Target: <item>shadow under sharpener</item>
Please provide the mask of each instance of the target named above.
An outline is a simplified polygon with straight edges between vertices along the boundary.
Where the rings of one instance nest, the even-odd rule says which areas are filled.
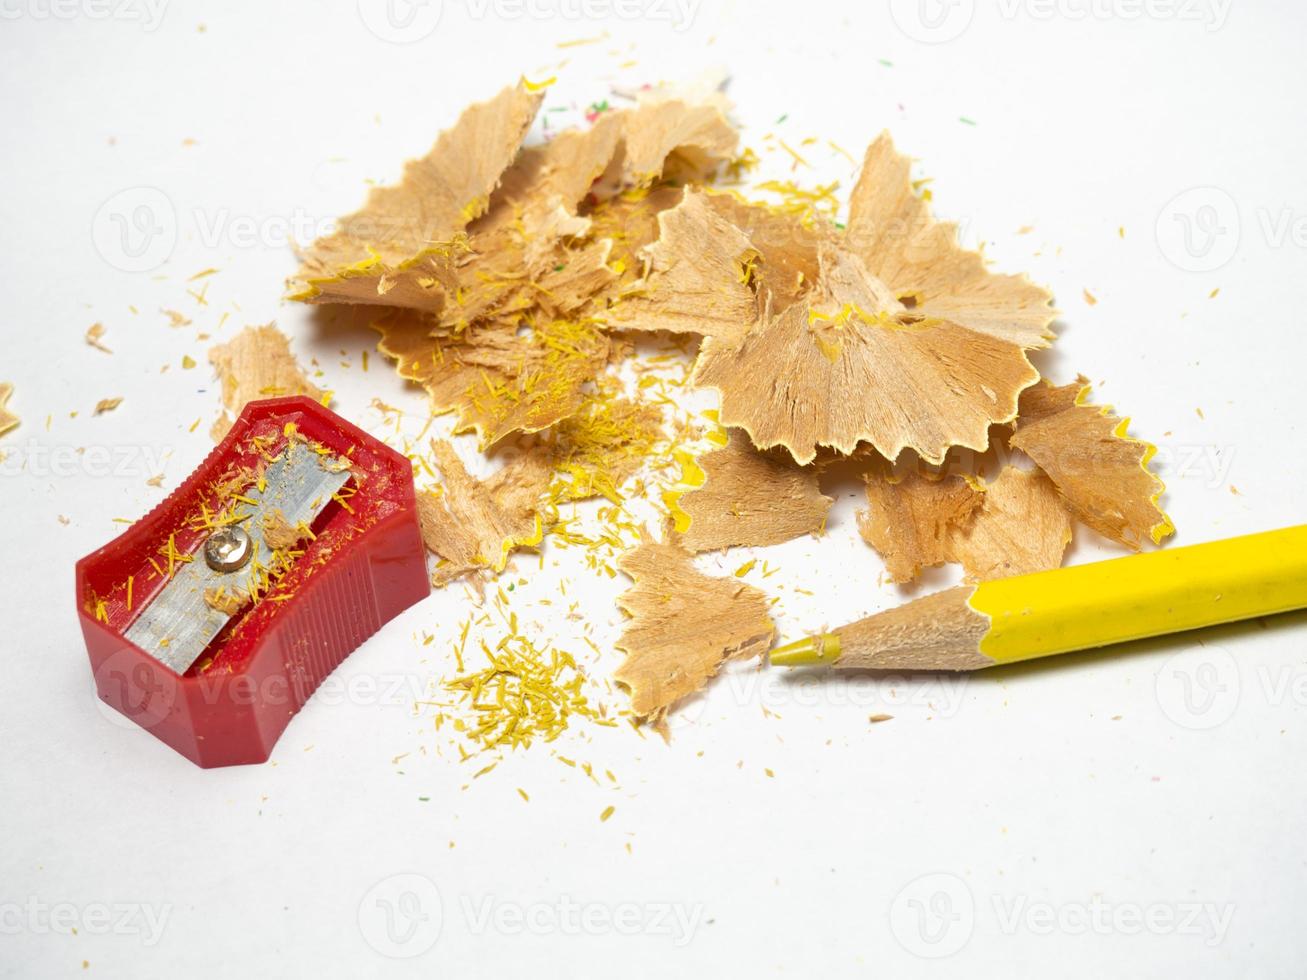
[[[323,681],[359,644],[430,591],[410,460],[309,398],[297,396],[250,402],[220,444],[171,496],[117,538],[76,564],[76,605],[100,699],[203,768],[265,762],[288,723]],[[312,537],[272,591],[234,615],[190,667],[180,674],[126,637],[133,623],[168,584],[167,561],[159,556],[171,550],[200,562],[207,531],[194,520],[213,500],[223,478],[285,449],[294,433],[349,464],[349,481],[311,523]]]

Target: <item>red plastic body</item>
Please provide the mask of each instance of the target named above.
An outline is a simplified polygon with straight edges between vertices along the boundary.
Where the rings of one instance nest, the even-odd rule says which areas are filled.
[[[188,479],[163,502],[114,541],[76,563],[78,610],[99,697],[189,759],[204,768],[264,762],[291,718],[346,656],[389,620],[430,593],[430,584],[418,520],[410,460],[307,397],[286,397],[249,403],[223,441]],[[190,526],[194,514],[214,496],[217,484],[257,457],[255,439],[285,445],[287,423],[307,439],[350,461],[351,480],[313,523],[314,538],[277,586],[278,601],[263,600],[235,617],[187,672],[181,676],[126,639],[123,633],[166,582],[155,568],[171,534],[178,552],[193,553],[201,546],[205,533]]]

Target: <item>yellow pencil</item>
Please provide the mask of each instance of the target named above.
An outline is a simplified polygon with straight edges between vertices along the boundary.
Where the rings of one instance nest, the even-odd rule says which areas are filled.
[[[1307,607],[1307,527],[1303,526],[952,588],[824,634],[811,637],[773,650],[771,663],[786,666],[825,664],[843,668],[947,670],[968,671],[1177,632]]]

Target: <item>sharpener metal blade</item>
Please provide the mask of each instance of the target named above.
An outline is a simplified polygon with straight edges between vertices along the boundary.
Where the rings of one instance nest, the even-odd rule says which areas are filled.
[[[204,598],[205,590],[222,588],[232,592],[249,584],[249,565],[237,571],[224,573],[211,569],[204,559],[202,540],[191,561],[176,567],[172,578],[124,633],[128,640],[180,675],[187,671],[232,617],[210,606]],[[241,495],[256,502],[241,524],[255,544],[255,558],[268,558],[274,550],[264,541],[263,516],[278,509],[290,525],[311,524],[352,475],[350,469],[334,456],[324,456],[293,441],[265,471],[263,492],[254,485]]]

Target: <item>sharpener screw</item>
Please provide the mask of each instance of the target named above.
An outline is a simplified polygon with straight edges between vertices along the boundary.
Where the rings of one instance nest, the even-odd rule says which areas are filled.
[[[237,571],[248,563],[253,553],[253,542],[248,533],[239,527],[233,525],[218,529],[208,539],[204,547],[205,560],[209,567],[215,571],[225,573]]]

